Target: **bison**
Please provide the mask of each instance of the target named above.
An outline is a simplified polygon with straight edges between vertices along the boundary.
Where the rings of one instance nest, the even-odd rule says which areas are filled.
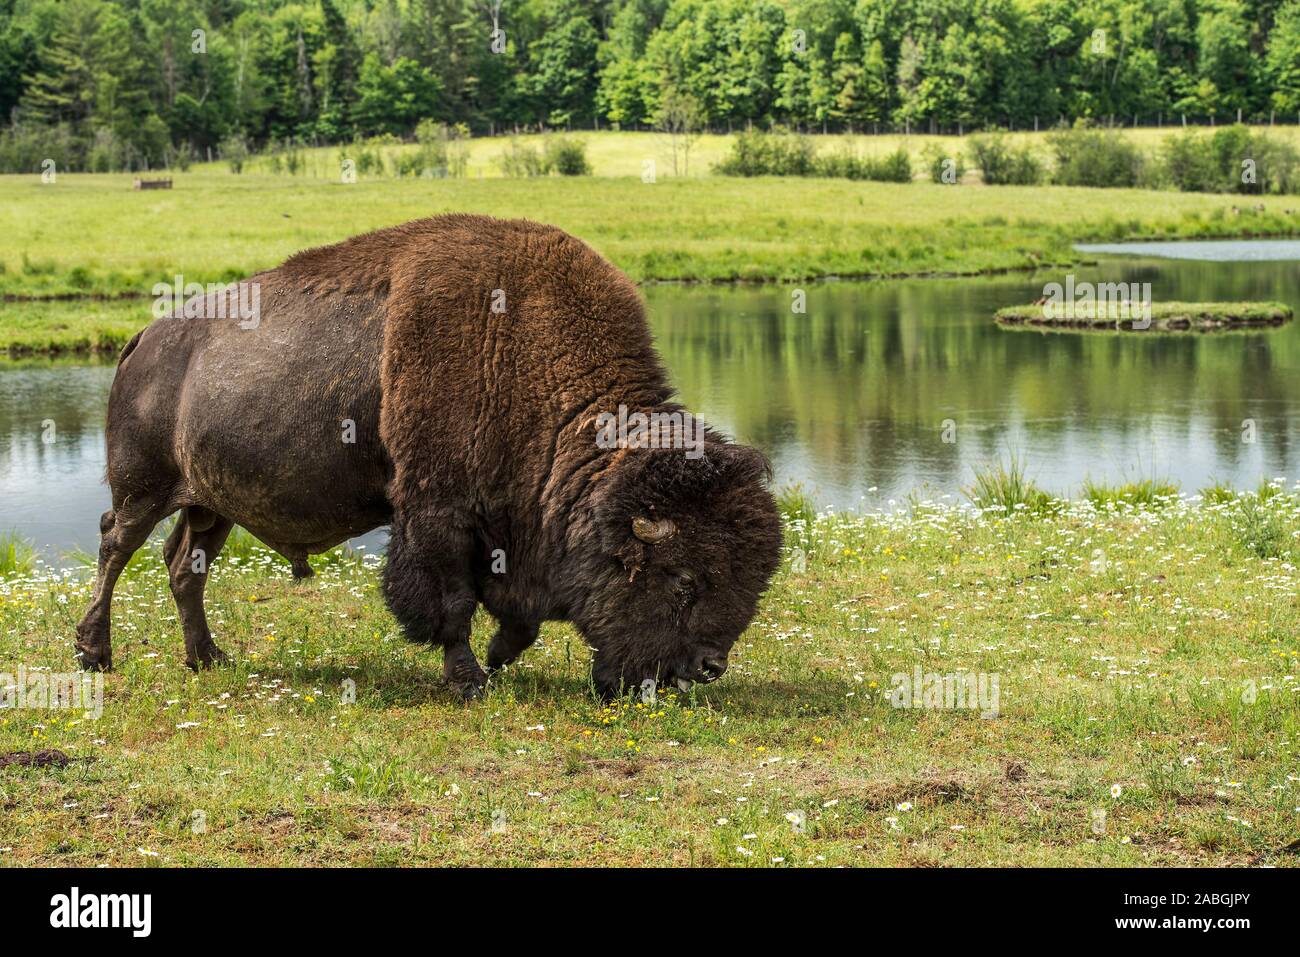
[[[765,456],[705,429],[696,448],[639,437],[610,443],[609,416],[657,413],[682,419],[649,333],[639,293],[627,277],[579,239],[549,225],[468,215],[445,215],[400,225],[301,253],[241,284],[240,303],[254,290],[255,314],[228,307],[232,291],[215,290],[156,320],[128,343],[121,355],[110,395],[106,436],[111,508],[102,516],[96,585],[75,642],[83,668],[110,669],[110,598],[121,570],[161,519],[181,513],[163,548],[190,666],[197,669],[226,659],[211,637],[203,605],[206,570],[237,523],[292,561],[295,576],[311,575],[307,557],[382,525],[391,527],[382,581],[385,601],[409,640],[442,646],[447,682],[467,699],[480,695],[488,679],[470,647],[471,618],[480,603],[500,626],[487,649],[487,672],[507,666],[535,641],[543,620],[569,620],[592,649],[593,686],[606,698],[651,680],[685,686],[718,678],[780,561],[781,529]]]

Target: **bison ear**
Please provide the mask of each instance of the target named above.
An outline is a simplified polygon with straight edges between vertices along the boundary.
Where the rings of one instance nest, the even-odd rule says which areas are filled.
[[[719,471],[727,475],[732,481],[745,482],[757,482],[769,486],[774,478],[771,463],[763,453],[751,447],[724,441],[717,441],[706,444],[706,457],[712,457],[717,464]]]
[[[669,518],[654,520],[635,515],[631,522],[633,534],[642,542],[653,545],[667,540],[676,534],[677,528],[674,522]]]

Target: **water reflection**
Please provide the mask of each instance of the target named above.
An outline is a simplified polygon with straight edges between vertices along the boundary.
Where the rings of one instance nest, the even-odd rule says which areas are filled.
[[[804,481],[824,502],[845,506],[897,498],[924,484],[937,494],[959,495],[975,466],[1014,452],[1027,460],[1037,481],[1059,493],[1075,490],[1083,479],[1170,477],[1191,491],[1215,479],[1253,485],[1262,475],[1297,474],[1296,413],[1300,406],[1300,324],[1269,332],[1208,336],[1074,335],[1003,330],[989,320],[997,307],[1037,299],[1045,283],[1060,275],[809,286],[806,316],[791,312],[793,287],[702,289],[658,286],[647,290],[657,340],[687,404],[739,437],[769,451],[782,481]],[[1157,300],[1276,299],[1300,308],[1300,264],[1110,261],[1077,273],[1094,281],[1150,281]],[[1256,443],[1241,442],[1245,419],[1255,420]],[[955,426],[956,442],[943,442],[946,420]]]
[[[1047,273],[990,278],[756,287],[649,287],[646,295],[659,348],[687,405],[722,428],[770,453],[780,482],[801,481],[826,504],[879,506],[921,487],[958,498],[974,467],[1015,452],[1025,459],[1035,480],[1056,492],[1075,491],[1083,479],[1171,478],[1190,491],[1216,480],[1252,486],[1263,476],[1300,475],[1300,322],[1266,332],[1184,337],[1157,335],[1073,335],[999,329],[990,318],[997,307],[1036,300],[1045,282],[1063,279]],[[113,365],[30,362],[0,365],[0,529],[15,529],[54,551],[95,544],[98,516],[107,505],[102,427]],[[1300,263],[1111,260],[1076,272],[1080,281],[1150,281],[1157,299],[1277,299],[1300,310]],[[791,311],[797,287],[806,294],[806,314]],[[1243,421],[1254,420],[1257,442],[1243,443]],[[949,419],[957,441],[942,441]]]

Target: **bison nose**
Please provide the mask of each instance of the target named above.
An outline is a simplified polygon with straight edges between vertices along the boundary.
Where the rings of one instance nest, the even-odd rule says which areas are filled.
[[[703,659],[700,668],[704,681],[709,682],[716,680],[722,676],[727,670],[728,666],[726,659],[718,656],[710,656]]]

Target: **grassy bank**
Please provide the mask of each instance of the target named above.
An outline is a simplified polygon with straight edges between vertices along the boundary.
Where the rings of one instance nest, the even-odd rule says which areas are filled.
[[[0,353],[11,356],[98,353],[116,353],[138,331],[152,319],[150,300],[99,300],[83,299],[72,301],[29,301],[0,303]]]
[[[1071,243],[1123,239],[1288,234],[1300,231],[1300,200],[1270,197],[1234,213],[1231,197],[1158,191],[882,183],[774,178],[665,179],[650,185],[633,178],[378,180],[355,183],[210,171],[177,175],[173,191],[132,192],[129,176],[67,175],[46,186],[35,177],[0,177],[0,202],[6,226],[0,233],[0,293],[9,296],[150,296],[154,283],[230,281],[275,264],[299,249],[446,210],[528,217],[555,224],[583,237],[637,280],[794,280],[833,276],[892,276],[940,273],[965,274],[1079,262]]]
[[[731,671],[719,684],[646,704],[600,705],[586,691],[587,650],[567,626],[547,624],[540,643],[468,710],[442,688],[438,657],[404,643],[382,605],[373,569],[337,560],[304,585],[246,542],[214,566],[209,608],[216,636],[238,665],[196,676],[185,671],[175,614],[157,555],[142,555],[124,576],[115,613],[118,672],[106,678],[102,718],[86,721],[78,711],[0,711],[0,752],[57,748],[77,760],[63,768],[0,767],[0,864],[702,864],[707,865],[1296,864],[1290,845],[1300,824],[1297,572],[1300,494],[1214,494],[1212,503],[1100,494],[1091,502],[1010,517],[918,505],[911,515],[812,516],[806,502],[789,498],[788,556],[756,622],[733,651]],[[0,584],[0,670],[70,668],[70,635],[88,595],[81,578],[32,572]],[[997,718],[968,710],[891,707],[894,674],[971,672],[1000,678]],[[486,617],[474,629],[480,650],[492,627]],[[355,682],[355,704],[342,701],[345,682]]]
[[[1280,326],[1292,319],[1292,308],[1279,302],[1166,302],[1149,303],[1149,316],[1142,315],[1140,306],[1114,302],[1098,311],[1096,302],[1079,303],[1039,304],[1002,308],[994,315],[995,321],[1004,327],[1037,329],[1169,332],[1199,333]]]

